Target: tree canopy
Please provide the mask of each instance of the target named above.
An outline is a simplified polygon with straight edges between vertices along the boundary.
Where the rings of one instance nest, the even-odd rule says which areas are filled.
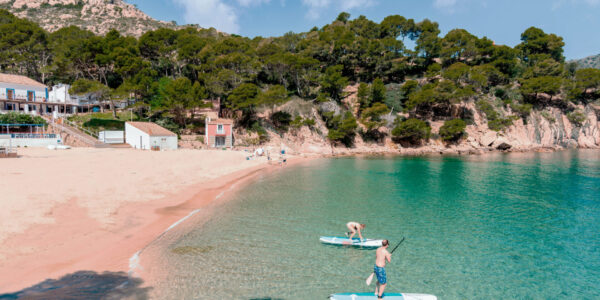
[[[279,37],[262,37],[250,38],[191,27],[176,30],[163,28],[144,33],[140,38],[127,37],[114,30],[103,36],[72,26],[48,33],[33,22],[17,18],[5,10],[0,10],[0,72],[27,75],[46,84],[63,83],[73,84],[73,93],[98,93],[108,100],[125,95],[145,104],[152,112],[152,118],[166,118],[184,128],[195,108],[203,106],[202,99],[220,98],[224,108],[242,113],[245,120],[252,119],[256,108],[260,106],[274,107],[287,101],[293,96],[310,101],[343,103],[347,85],[358,83],[359,112],[352,118],[344,113],[324,118],[329,124],[331,141],[348,143],[358,119],[369,130],[384,124],[381,118],[385,113],[402,110],[409,118],[396,124],[396,138],[412,138],[407,132],[418,132],[418,139],[429,137],[422,122],[432,118],[448,120],[456,117],[453,113],[462,102],[476,100],[501,90],[507,92],[501,97],[525,118],[529,105],[543,106],[554,105],[554,99],[567,95],[569,100],[576,103],[586,103],[600,97],[600,71],[593,69],[576,70],[565,65],[563,53],[564,38],[535,27],[528,28],[520,36],[521,43],[514,47],[496,45],[487,37],[479,37],[463,29],[454,29],[442,36],[438,23],[428,19],[418,21],[398,15],[387,16],[379,24],[362,16],[354,17],[343,11],[331,23],[300,33],[289,32]],[[509,124],[511,118],[496,116],[488,109],[490,124]],[[393,95],[388,87],[395,84],[399,87]]]

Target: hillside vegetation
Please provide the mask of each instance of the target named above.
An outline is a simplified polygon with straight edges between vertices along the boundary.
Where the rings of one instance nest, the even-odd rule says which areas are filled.
[[[600,54],[596,55],[595,55],[576,60],[570,61],[576,64],[578,68],[591,68],[600,69]]]
[[[430,138],[440,138],[451,144],[465,137],[464,125],[473,124],[475,110],[485,116],[489,129],[502,132],[520,118],[526,124],[531,113],[549,108],[559,109],[580,125],[585,116],[579,108],[598,99],[600,91],[600,69],[576,69],[576,65],[565,63],[563,38],[532,26],[521,34],[521,43],[514,47],[496,45],[488,38],[475,36],[463,29],[455,29],[440,37],[439,24],[428,19],[417,21],[397,15],[388,16],[380,24],[361,16],[354,19],[342,12],[331,24],[302,33],[290,33],[274,38],[249,38],[193,28],[175,30],[163,28],[147,32],[138,38],[124,36],[114,29],[102,37],[77,27],[68,27],[49,33],[32,22],[18,18],[6,11],[0,11],[0,67],[2,72],[25,74],[48,83],[64,82],[73,84],[72,93],[98,92],[105,101],[133,94],[138,103],[132,108],[140,119],[149,119],[178,132],[193,131],[199,128],[194,109],[205,105],[200,99],[221,98],[225,116],[236,118],[238,127],[260,135],[259,143],[268,140],[268,130],[280,133],[304,127],[314,130],[334,144],[352,146],[358,135],[365,141],[380,142],[388,137],[403,145],[417,145]],[[444,121],[443,131],[432,131],[430,121]],[[414,50],[404,46],[407,40],[414,42]],[[295,109],[281,110],[286,105]]]

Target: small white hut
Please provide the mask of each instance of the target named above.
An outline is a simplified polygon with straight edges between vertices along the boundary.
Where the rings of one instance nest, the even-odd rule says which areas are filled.
[[[151,150],[174,150],[178,148],[178,142],[176,134],[154,123],[148,122],[126,122],[125,127],[125,135],[126,143],[137,149]]]

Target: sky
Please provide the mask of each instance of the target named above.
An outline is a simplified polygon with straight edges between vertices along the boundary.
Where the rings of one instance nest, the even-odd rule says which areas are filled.
[[[520,34],[532,25],[538,27],[549,33],[554,33],[565,38],[565,56],[569,59],[581,58],[592,55],[600,54],[600,0],[126,0],[126,2],[135,4],[143,11],[155,19],[167,21],[175,21],[179,24],[197,24],[205,28],[213,27],[222,31],[249,37],[261,36],[265,37],[278,36],[290,31],[297,32],[307,32],[314,26],[321,27],[333,21],[341,11],[346,11],[354,18],[364,15],[371,20],[379,22],[387,16],[396,14],[419,21],[426,18],[439,23],[443,35],[454,28],[462,28],[480,37],[486,36],[498,44],[513,46],[520,43]]]

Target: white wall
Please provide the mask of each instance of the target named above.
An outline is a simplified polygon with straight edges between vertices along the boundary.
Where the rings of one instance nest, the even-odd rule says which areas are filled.
[[[130,123],[125,123],[125,137],[126,143],[130,145],[136,149],[141,149],[150,150],[150,138],[148,134],[129,124]],[[141,136],[141,141],[139,140]]]
[[[41,102],[44,100],[41,98],[46,98],[46,88],[42,87],[32,86],[21,85],[17,84],[5,83],[0,83],[0,99],[7,99],[7,89],[15,89],[15,99],[27,99],[27,91],[35,91],[36,101]]]
[[[99,132],[98,137],[99,141],[110,144],[121,144],[125,142],[124,139],[124,131],[103,131]]]
[[[71,98],[68,92],[68,89],[70,89],[70,85],[69,85],[59,84],[61,85],[57,85],[53,86],[51,91],[49,91],[49,97],[48,101],[50,102],[63,103],[72,103]]]
[[[0,139],[0,146],[9,147],[11,142],[13,148],[20,147],[46,147],[50,145],[58,145],[62,142],[60,136],[56,136],[58,137],[54,139],[26,139],[28,138],[22,139]]]
[[[150,139],[150,146],[159,146],[161,150],[176,150],[178,147],[178,143],[177,136],[151,136]]]

